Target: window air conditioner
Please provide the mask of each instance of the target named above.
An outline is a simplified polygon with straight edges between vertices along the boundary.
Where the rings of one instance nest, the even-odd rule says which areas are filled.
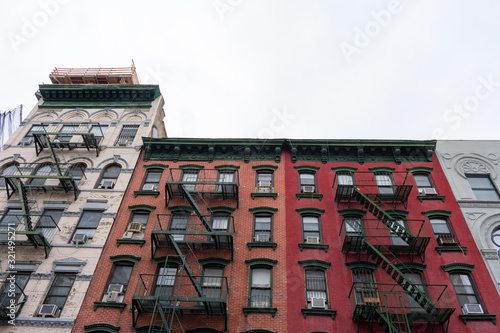
[[[117,292],[111,291],[113,292],[108,292],[107,295],[106,302],[118,302],[120,296],[121,295]]]
[[[437,241],[440,246],[457,246],[458,244],[458,242],[455,236],[451,234],[442,234],[438,236]]]
[[[260,193],[271,193],[271,181],[258,181],[257,186],[257,192]]]
[[[124,285],[120,284],[110,284],[108,287],[108,293],[114,292],[118,293],[122,293],[124,288]]]
[[[462,306],[462,310],[465,315],[470,314],[483,314],[484,312],[481,305],[479,304],[465,304]]]
[[[154,184],[144,184],[143,186],[143,190],[146,191],[156,191],[156,185]]]
[[[127,228],[127,232],[139,233],[143,233],[144,228],[145,228],[144,224],[137,222],[130,222]]]
[[[254,239],[257,242],[269,242],[270,239],[270,235],[268,234],[259,234],[255,236]]]
[[[302,186],[302,192],[305,193],[314,193],[315,191],[315,186]]]
[[[33,138],[31,137],[26,137],[22,139],[21,138],[19,145],[23,146],[24,148],[24,146],[33,144]]]
[[[76,244],[76,245],[80,244],[84,244],[88,241],[88,237],[86,234],[80,233],[76,233],[73,235],[72,242]]]
[[[319,243],[319,237],[314,237],[308,236],[310,237],[306,237],[306,243],[315,243],[315,244]]]
[[[43,304],[40,309],[38,313],[38,315],[44,317],[42,318],[49,317],[57,317],[59,313],[59,309],[58,309],[57,305],[53,304]]]
[[[427,195],[437,195],[437,192],[435,188],[423,188],[422,190],[422,194]]]
[[[325,298],[311,298],[311,307],[314,308],[325,308],[326,304],[326,302]]]
[[[110,189],[114,188],[115,184],[115,181],[113,180],[106,180],[101,182],[100,187],[102,189]]]
[[[118,146],[128,146],[132,144],[132,140],[128,139],[120,138],[118,141]]]

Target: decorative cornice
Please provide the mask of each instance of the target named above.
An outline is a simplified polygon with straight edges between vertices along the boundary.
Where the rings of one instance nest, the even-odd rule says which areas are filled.
[[[456,271],[467,271],[471,272],[474,271],[475,265],[471,264],[463,263],[449,263],[451,264],[442,265],[441,267],[445,272]]]
[[[417,271],[422,272],[426,270],[427,265],[415,262],[401,262],[393,265],[395,266],[404,273],[405,270],[413,271]]]
[[[374,270],[378,269],[378,265],[374,263],[366,261],[356,261],[352,262],[346,263],[347,268],[351,269],[362,268],[370,269]]]
[[[214,166],[214,169],[219,170],[236,170],[240,169],[240,166],[232,165],[217,165],[219,166]]]
[[[172,263],[180,265],[182,264],[182,262],[180,258],[171,256],[163,256],[161,257],[155,258],[153,259],[156,265],[157,264],[164,264],[167,260],[168,258],[168,263]]]
[[[170,166],[162,164],[160,164],[156,163],[158,164],[151,164],[143,165],[143,168],[146,169],[166,169]]]
[[[325,211],[326,210],[313,207],[303,207],[305,208],[300,208],[296,209],[296,212],[299,214],[317,214],[321,215],[324,214]]]
[[[121,327],[106,323],[94,323],[96,324],[85,325],[84,328],[84,332],[86,333],[97,332],[101,332],[114,333],[119,331]]]
[[[298,264],[302,267],[320,267],[326,269],[330,268],[331,264],[332,263],[316,259],[312,259],[308,260],[298,261]]]
[[[177,167],[182,170],[188,169],[189,170],[199,170],[204,169],[204,166],[195,164],[184,164],[186,165],[181,165]]]
[[[385,212],[392,216],[397,218],[398,217],[404,217],[408,216],[409,212],[404,210],[398,209],[387,209],[389,210],[385,210]]]
[[[110,259],[111,262],[125,261],[135,263],[139,262],[141,259],[141,257],[137,257],[133,255],[121,254],[123,255],[119,255],[111,256]]]
[[[206,265],[216,264],[221,265],[227,266],[231,261],[227,259],[216,257],[212,257],[208,258],[204,258],[199,260],[199,264],[203,266]]]
[[[335,167],[332,167],[331,170],[335,172],[355,172],[359,169],[358,168],[347,166],[339,166]]]
[[[433,170],[433,168],[432,167],[420,166],[417,166],[413,167],[407,168],[407,171],[411,173],[423,172],[427,173],[431,173]]]
[[[140,204],[136,205],[128,206],[128,207],[130,211],[145,210],[151,212],[155,210],[156,208],[156,206],[153,206],[145,204]]]
[[[257,171],[266,170],[277,170],[278,168],[278,166],[274,165],[270,165],[266,164],[264,165],[257,165],[252,167],[252,169]]]
[[[349,209],[344,209],[338,210],[338,214],[342,216],[350,215],[354,215],[359,216],[361,217],[366,215],[367,212],[363,210],[352,208],[347,208]]]
[[[306,171],[311,172],[316,172],[320,170],[320,167],[309,165],[300,165],[298,166],[294,166],[293,168],[297,171],[302,172]]]
[[[229,213],[229,214],[233,213],[236,209],[236,208],[224,206],[215,206],[217,207],[212,207],[208,208],[208,211],[212,213],[220,213],[218,212],[225,213]]]
[[[451,216],[452,212],[452,211],[437,209],[433,209],[435,210],[431,210],[423,211],[422,214],[427,217],[432,216],[439,216],[437,215],[444,216]]]
[[[30,317],[19,317],[15,319],[15,326],[35,327],[58,328],[72,328],[76,319],[59,318],[44,318],[38,317],[34,318]]]
[[[276,208],[270,207],[266,207],[262,206],[261,207],[257,207],[249,208],[250,213],[254,214],[257,213],[266,213],[273,214],[277,212],[279,210]]]
[[[178,211],[185,212],[192,212],[195,210],[190,206],[183,205],[179,205],[175,206],[168,207],[169,212],[180,212]]]
[[[387,172],[391,173],[395,171],[395,168],[391,167],[381,166],[376,166],[378,167],[373,167],[368,169],[369,171],[374,173],[379,172]]]
[[[245,262],[248,266],[261,265],[276,266],[276,265],[278,262],[278,260],[275,260],[267,258],[254,258],[252,259],[246,260]]]

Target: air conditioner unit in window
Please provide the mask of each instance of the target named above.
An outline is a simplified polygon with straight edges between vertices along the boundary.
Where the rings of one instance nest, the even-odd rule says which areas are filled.
[[[315,244],[319,243],[319,237],[314,237],[308,236],[310,237],[306,237],[306,243],[315,243]]]
[[[123,234],[122,239],[132,239],[134,233],[133,232],[129,232],[127,231]]]
[[[203,282],[203,286],[206,287],[220,287],[221,285],[221,281],[218,280],[218,279],[214,281],[215,280],[210,279]]]
[[[143,190],[146,191],[156,191],[156,185],[154,184],[144,184],[143,186]]]
[[[108,293],[112,292],[121,293],[123,292],[124,286],[125,285],[119,284],[110,284],[108,287]]]
[[[24,148],[24,146],[33,144],[33,138],[31,137],[26,137],[22,139],[21,139],[19,143],[19,145],[23,146]]]
[[[314,193],[315,191],[315,186],[302,186],[302,192],[305,193]]]
[[[143,233],[144,228],[145,228],[144,224],[137,222],[130,222],[127,228],[127,232],[142,233]]]
[[[108,292],[107,295],[106,301],[109,302],[118,302],[120,295],[120,293],[116,292]]]
[[[44,317],[42,318],[49,317],[57,317],[59,313],[59,309],[58,309],[57,305],[53,304],[43,304],[40,309],[38,313],[38,315]]]
[[[422,190],[422,194],[427,195],[437,195],[437,192],[435,188],[423,188]]]
[[[126,139],[120,138],[118,141],[118,146],[128,146],[132,144],[132,140],[128,139]]]
[[[259,187],[261,186],[257,187],[257,193],[271,193],[271,187]]]
[[[325,308],[326,304],[326,300],[323,298],[311,298],[311,307],[314,308]]]
[[[481,305],[479,304],[464,304],[462,307],[463,314],[467,315],[468,314],[483,314],[484,312]]]
[[[270,239],[270,235],[268,234],[259,234],[255,236],[254,239],[257,242],[269,242]]]
[[[442,234],[438,236],[437,241],[440,246],[457,246],[458,244],[458,242],[455,236],[451,234]]]
[[[106,180],[101,182],[100,187],[102,189],[113,189],[115,185],[115,181],[113,180]]]
[[[86,234],[80,233],[75,233],[72,239],[72,242],[76,244],[76,245],[81,244],[85,244],[88,240],[88,236]]]

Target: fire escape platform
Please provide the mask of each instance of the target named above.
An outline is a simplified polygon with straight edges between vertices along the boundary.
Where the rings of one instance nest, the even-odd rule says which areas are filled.
[[[42,152],[44,148],[48,148],[47,141],[49,141],[53,149],[66,149],[70,150],[78,148],[84,148],[90,151],[90,149],[95,149],[97,157],[101,151],[98,139],[95,134],[87,131],[78,131],[76,132],[69,133],[59,132],[34,132],[33,134],[37,156]],[[100,124],[91,124],[95,126]],[[100,138],[104,135],[101,133]],[[86,126],[90,126],[90,124],[86,124]],[[69,123],[65,123],[66,126]]]

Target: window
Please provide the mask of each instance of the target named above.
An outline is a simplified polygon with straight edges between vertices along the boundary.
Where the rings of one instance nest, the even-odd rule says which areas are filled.
[[[171,215],[169,230],[176,231],[186,231],[188,226],[188,224],[190,217],[190,213],[186,212],[176,212]],[[185,237],[185,235],[181,234],[175,234],[177,235],[173,235],[174,240],[177,241],[184,241]]]
[[[213,213],[211,221],[211,225],[214,231],[224,232],[228,231],[230,220],[230,215],[226,213]],[[229,236],[214,236],[218,238],[219,243],[229,244]],[[210,240],[214,237],[212,236],[208,236],[209,240]]]
[[[23,220],[23,213],[22,209],[14,209],[10,208],[4,215],[0,221],[0,231],[3,231],[7,232],[8,230],[17,229],[17,228],[20,223],[24,223]],[[3,234],[0,234],[0,240],[7,241],[8,237],[7,233]]]
[[[52,173],[53,169],[52,164],[41,164],[36,170],[34,174],[34,176],[48,176]],[[29,185],[36,186],[42,186],[45,184],[46,178],[32,178],[30,182],[29,181]]]
[[[205,266],[203,269],[203,275],[201,284],[204,295],[209,298],[221,298],[221,294],[223,285],[224,267],[222,266],[216,266],[212,265],[210,266]]]
[[[391,174],[386,172],[375,173],[375,179],[378,189],[379,194],[386,195],[393,195],[394,193],[394,183]]]
[[[168,297],[173,295],[174,291],[174,288],[176,280],[178,267],[175,265],[169,264],[165,267],[158,267],[157,275],[154,288],[153,295],[156,296]]]
[[[252,268],[251,271],[250,288],[249,305],[250,307],[263,308],[267,308],[272,306],[271,290],[272,269],[268,267],[261,267],[257,266]]]
[[[99,224],[102,216],[103,211],[95,211],[85,210],[82,214],[79,222],[75,230],[74,234],[85,234],[88,239],[92,239]]]
[[[481,309],[481,313],[484,313],[478,293],[471,275],[467,273],[450,273],[450,279],[454,289],[458,301],[463,312],[465,313],[464,309],[464,305],[480,305]]]
[[[355,216],[345,216],[343,221],[347,237],[348,236],[363,236],[364,234],[364,227],[363,220],[361,217]]]
[[[19,167],[15,164],[11,164],[4,168],[0,174],[0,187],[5,187],[6,185],[6,183],[5,178],[4,178],[1,176],[11,175],[15,174],[18,168]]]
[[[500,249],[500,228],[497,228],[492,232],[491,239],[493,243],[497,249]]]
[[[253,236],[255,242],[272,242],[272,214],[254,214],[254,229]]]
[[[437,194],[437,191],[436,191],[429,173],[414,173],[413,175],[419,194]]]
[[[8,309],[11,304],[13,299],[14,304],[16,304],[22,300],[23,296],[23,292],[28,282],[32,272],[18,272],[20,271],[10,274],[11,276],[15,276],[15,288],[11,288],[11,280],[7,279],[4,282],[4,287],[0,295],[0,306],[4,309]],[[12,294],[12,289],[14,289],[14,294]]]
[[[406,221],[401,219],[398,219],[394,221],[398,223],[398,226],[393,230],[389,229],[391,242],[393,245],[402,246],[408,246],[408,243],[403,240],[398,234],[399,232],[403,231],[403,227],[404,228],[408,231],[408,226]]]
[[[371,270],[358,268],[356,269],[352,269],[352,276],[354,285],[356,304],[373,304],[380,303],[378,293],[377,287],[375,283],[375,279]]]
[[[74,282],[77,274],[60,273],[56,273],[54,279],[45,299],[43,304],[49,304],[56,305],[58,309],[59,315],[65,304]]]
[[[338,183],[339,185],[350,186],[354,185],[354,181],[353,174],[350,172],[346,172],[338,171],[337,174]]]
[[[196,182],[198,177],[198,171],[200,170],[192,169],[184,169],[182,175],[182,182]],[[185,184],[184,186],[186,190],[190,191],[194,191],[196,188],[196,184]]]
[[[43,213],[35,227],[35,231],[42,233],[45,239],[50,240],[63,213],[64,209],[44,209]]]
[[[218,173],[218,182],[223,183],[231,183],[235,182],[235,171],[233,170],[219,170]],[[218,185],[217,190],[218,191],[224,193],[222,194],[229,193],[234,193],[234,188],[233,184],[229,185]]]
[[[323,308],[327,309],[328,307],[327,286],[325,274],[324,270],[318,270],[310,269],[305,271],[305,282],[306,296],[307,308]]]
[[[316,175],[315,173],[307,172],[300,172],[299,175],[299,180],[300,192],[303,193],[315,193],[317,192],[316,187]]]
[[[106,131],[108,126],[106,125],[93,125],[90,131],[90,133],[94,134],[95,140],[96,138],[96,143],[100,143]]]
[[[258,171],[256,175],[256,185],[255,192],[258,193],[274,193],[273,178],[273,171],[270,171],[265,170],[261,171]]]
[[[318,216],[306,215],[302,217],[303,243],[322,243],[321,230],[320,223],[320,219]]]
[[[131,216],[130,221],[127,227],[127,232],[139,233],[141,238],[144,236],[144,231],[146,227],[149,218],[150,212],[148,211],[139,210],[137,211],[132,212]]]
[[[109,189],[113,189],[117,181],[119,175],[121,171],[121,166],[117,165],[111,165],[107,167],[106,167],[103,173],[100,184],[100,188]]]
[[[33,133],[36,132],[45,132],[45,127],[41,125],[33,125],[30,130],[26,135],[20,142],[20,144],[24,146],[27,145],[33,146],[34,144],[34,137]]]
[[[159,185],[163,170],[161,169],[149,169],[147,172],[142,189],[143,190],[153,191],[157,191]]]
[[[84,177],[84,173],[86,169],[86,165],[83,163],[77,163],[79,164],[75,164],[70,167],[67,173],[67,175],[72,177],[73,181],[78,185],[83,177]]]
[[[434,234],[439,246],[455,246],[459,244],[449,222],[449,221],[446,217],[442,217],[436,216],[438,217],[432,217],[428,219],[430,223]]]
[[[63,133],[59,135],[58,135],[54,142],[68,142],[72,139],[72,135],[63,135],[64,132],[65,133],[75,133],[77,130],[79,126],[75,125],[63,125],[59,132],[59,133]]]
[[[468,181],[475,196],[477,200],[492,201],[499,201],[500,197],[495,187],[491,181],[489,175],[466,175]]]
[[[123,127],[115,145],[120,146],[131,146],[134,140],[139,127],[138,125],[125,125],[127,126],[123,126]]]
[[[113,264],[112,270],[104,291],[102,302],[112,301],[108,298],[113,298],[115,302],[122,303],[125,295],[133,267],[133,263],[123,262],[118,262]]]
[[[413,283],[417,288],[428,296],[430,296],[423,276],[420,272],[414,273],[403,271],[405,277]],[[408,307],[411,312],[422,313],[426,313],[426,310],[422,308],[418,302],[414,298],[407,294],[406,293],[406,298],[408,303]]]

